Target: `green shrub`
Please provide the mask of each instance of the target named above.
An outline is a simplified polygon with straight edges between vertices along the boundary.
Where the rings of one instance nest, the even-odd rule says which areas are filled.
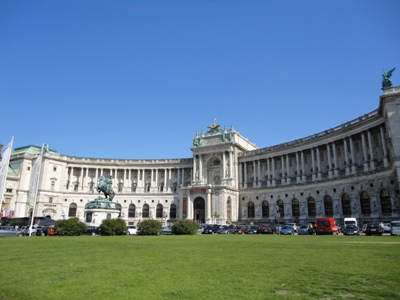
[[[121,219],[117,218],[118,219],[107,219],[103,220],[100,226],[100,231],[101,235],[108,236],[115,236],[126,235],[127,233],[128,228],[125,221]]]
[[[56,235],[67,236],[78,236],[86,232],[86,225],[77,218],[69,218],[71,219],[64,220],[60,220],[56,221],[55,226],[54,224],[55,228]]]
[[[199,227],[197,223],[191,220],[178,220],[172,227],[172,233],[178,235],[192,235],[196,234]]]
[[[159,221],[155,220],[143,220],[139,225],[138,231],[138,235],[160,235],[162,231],[162,225]]]

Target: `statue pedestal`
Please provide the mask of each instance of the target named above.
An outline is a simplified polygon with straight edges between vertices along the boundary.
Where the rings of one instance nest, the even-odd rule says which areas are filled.
[[[119,217],[120,211],[118,203],[112,202],[106,199],[100,197],[88,203],[85,208],[85,224],[88,226],[96,226],[96,227],[100,226],[103,220],[108,219],[115,219]]]

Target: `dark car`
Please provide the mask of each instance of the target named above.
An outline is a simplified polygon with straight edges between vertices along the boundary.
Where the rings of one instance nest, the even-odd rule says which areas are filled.
[[[342,230],[343,234],[346,235],[359,235],[359,228],[355,225],[348,225],[343,229]]]
[[[275,230],[275,226],[267,224],[266,225],[262,225],[259,230],[258,233],[261,234],[272,234],[274,233],[276,229]]]
[[[215,224],[213,225],[209,225],[211,224],[207,225],[206,226],[203,231],[202,234],[217,234],[220,228],[220,226]]]
[[[45,236],[47,233],[47,228],[43,226],[38,226],[36,229],[36,236]]]
[[[95,226],[87,226],[86,234],[89,235],[99,235],[100,233],[99,227]]]
[[[383,233],[383,231],[382,227],[377,224],[367,224],[365,231],[365,234],[368,236],[370,236],[374,234],[378,235],[382,235]]]
[[[233,229],[228,225],[223,225],[223,227],[222,225],[218,231],[218,234],[229,234],[231,233],[231,229]]]
[[[251,226],[250,226],[248,230],[244,233],[249,234],[257,234],[260,229],[260,226],[258,225],[253,225]]]
[[[301,225],[298,229],[298,235],[306,235],[310,234],[309,227],[310,226],[305,225]]]

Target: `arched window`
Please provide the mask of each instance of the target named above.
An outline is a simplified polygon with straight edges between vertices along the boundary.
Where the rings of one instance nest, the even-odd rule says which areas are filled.
[[[121,205],[118,203],[116,205],[116,209],[119,210],[119,214],[118,217],[121,217],[121,213],[122,209]]]
[[[382,189],[380,193],[380,200],[382,212],[384,214],[390,214],[392,211],[391,203],[389,194],[387,190],[386,189]]]
[[[343,194],[342,197],[342,212],[344,216],[351,216],[351,207],[350,198],[348,194]]]
[[[68,217],[76,217],[77,209],[77,205],[75,203],[71,203],[69,207]]]
[[[148,204],[144,204],[143,206],[142,213],[142,217],[145,218],[149,218],[149,206]]]
[[[367,192],[363,191],[360,195],[361,213],[364,215],[370,215],[371,213],[370,200],[369,196]]]
[[[298,198],[297,200],[296,198],[292,200],[292,216],[295,217],[300,217],[300,213],[299,204]]]
[[[325,216],[330,217],[334,216],[333,215],[333,211],[332,198],[328,195],[327,194],[324,198],[324,202]]]
[[[276,208],[280,218],[283,218],[285,216],[284,207],[284,203],[280,198],[277,202],[277,206]]]
[[[268,200],[267,202],[266,200],[262,202],[262,217],[265,218],[269,218],[269,205]]]
[[[134,204],[130,204],[128,210],[128,218],[134,218],[136,215],[136,208]]]
[[[170,219],[176,219],[176,206],[175,204],[171,204],[170,209]]]
[[[255,214],[254,208],[254,204],[251,200],[248,204],[248,218],[254,218]]]
[[[311,217],[315,217],[316,215],[316,210],[315,199],[313,197],[309,197],[307,200],[308,212],[308,216]]]
[[[163,206],[162,204],[158,204],[156,208],[156,218],[162,218],[163,216]]]

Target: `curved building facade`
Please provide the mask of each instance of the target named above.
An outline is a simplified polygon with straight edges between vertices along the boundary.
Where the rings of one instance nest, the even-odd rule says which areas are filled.
[[[95,189],[99,176],[112,176],[115,195],[113,202],[117,202],[121,217],[129,224],[135,224],[145,219],[156,219],[165,223],[183,219],[191,219],[203,223],[234,223],[285,222],[308,223],[321,216],[333,217],[341,224],[344,217],[355,217],[362,223],[377,221],[389,221],[399,218],[400,182],[400,87],[392,87],[384,90],[377,109],[354,120],[308,137],[269,147],[259,148],[242,136],[233,128],[221,128],[215,123],[200,133],[196,133],[193,142],[191,158],[149,160],[88,158],[63,155],[48,148],[43,155],[35,207],[28,201],[34,163],[42,150],[34,145],[15,149],[11,156],[2,208],[4,217],[28,217],[33,213],[35,217],[48,216],[57,219],[77,217],[85,222],[85,209],[88,203],[98,196]]]

